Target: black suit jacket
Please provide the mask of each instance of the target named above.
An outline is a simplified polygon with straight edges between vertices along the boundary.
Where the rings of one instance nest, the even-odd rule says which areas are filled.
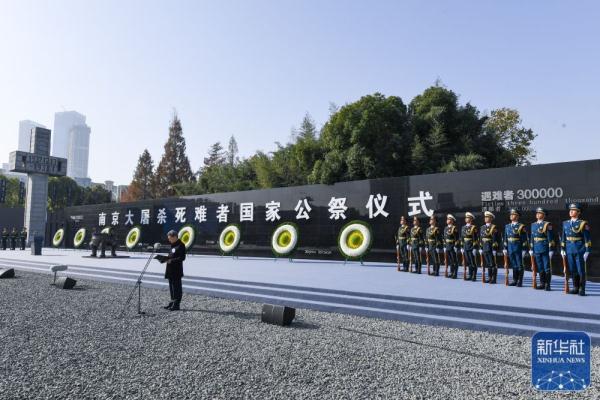
[[[166,265],[165,276],[166,279],[175,278],[180,278],[184,276],[183,271],[183,262],[186,258],[186,250],[185,246],[181,240],[177,240],[175,243],[171,244],[171,249],[168,256],[168,260]]]

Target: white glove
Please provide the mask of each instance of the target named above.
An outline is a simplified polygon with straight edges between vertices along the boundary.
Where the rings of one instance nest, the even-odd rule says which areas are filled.
[[[444,253],[447,253],[447,249],[445,248],[443,249]]]
[[[410,247],[408,244],[406,247],[407,252],[408,251],[410,251]]]
[[[441,250],[439,248],[437,249],[436,250],[437,254],[441,254]]]
[[[563,250],[561,250],[561,256],[564,256],[562,257],[566,256],[566,252]]]
[[[475,258],[477,252],[474,248],[474,250],[472,250],[472,253]]]
[[[483,250],[481,248],[479,251],[480,256],[481,255],[483,254]]]
[[[493,252],[492,252],[494,257],[496,257],[497,253],[498,252],[494,250]]]
[[[399,245],[396,245],[396,250],[399,250]]]
[[[527,253],[524,249],[522,252],[522,257],[524,258],[526,255]]]
[[[458,248],[456,247],[452,248],[455,250],[453,251],[457,253],[458,252]]]
[[[461,253],[464,254],[464,250],[465,249],[461,248]]]
[[[530,257],[533,256],[533,250],[529,250],[529,253]]]
[[[506,255],[507,255],[507,250],[505,249],[503,249],[503,254]]]
[[[583,255],[584,261],[587,261],[588,255],[589,257],[589,253],[587,250]]]
[[[553,251],[549,251],[549,258],[552,258],[554,253]]]

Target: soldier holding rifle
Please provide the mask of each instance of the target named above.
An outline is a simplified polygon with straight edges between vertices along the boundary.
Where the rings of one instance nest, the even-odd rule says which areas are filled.
[[[406,217],[402,216],[400,219],[400,225],[397,232],[396,239],[397,259],[398,267],[398,271],[400,271],[400,264],[402,264],[402,271],[407,272],[410,264],[408,252],[409,252],[409,246],[410,228],[407,221]]]
[[[548,213],[544,208],[540,207],[536,209],[536,222],[531,224],[530,243],[530,248],[529,253],[532,261],[533,279],[533,287],[537,289],[551,291],[551,280],[552,274],[551,261],[555,244],[552,224],[544,219]],[[539,272],[540,280],[540,285],[537,285],[536,272]]]
[[[525,225],[519,222],[520,213],[515,209],[511,209],[510,214],[511,223],[506,225],[504,231],[504,238],[503,242],[504,246],[503,253],[510,260],[510,264],[513,270],[513,280],[508,286],[515,286],[522,287],[522,283],[524,274],[524,267],[523,262],[528,244],[527,234]]]
[[[446,271],[446,276],[453,279],[457,278],[459,262],[457,252],[457,246],[459,246],[459,234],[458,229],[455,224],[457,219],[452,214],[448,214],[446,221],[447,225],[444,230],[444,259]],[[448,266],[450,266],[450,273],[448,273]]]
[[[476,253],[477,255],[478,240],[477,227],[473,225],[474,217],[473,213],[467,212],[465,215],[465,223],[467,224],[462,227],[460,236],[461,244],[461,251],[463,259],[463,266],[465,270],[468,268],[468,277],[465,273],[464,279],[467,280],[476,281],[477,272]]]
[[[485,211],[484,216],[485,224],[480,227],[480,240],[481,244],[479,252],[481,259],[482,271],[483,277],[485,274],[485,268],[487,268],[488,276],[483,282],[488,283],[495,284],[497,277],[497,268],[496,257],[498,249],[499,249],[501,240],[498,228],[492,223],[495,217],[493,213]]]
[[[415,216],[413,219],[413,226],[410,232],[410,245],[409,250],[410,252],[409,257],[413,263],[415,268],[411,272],[420,274],[422,266],[422,257],[421,253],[424,245],[423,232],[420,226],[419,219]]]
[[[439,227],[437,226],[437,222],[436,217],[432,215],[429,222],[430,226],[426,229],[426,245],[428,273],[430,275],[439,276],[440,262],[440,254],[442,246],[442,239]],[[429,266],[433,264],[433,273],[430,273]]]
[[[581,209],[581,205],[577,203],[573,203],[569,205],[569,213],[570,219],[563,222],[563,227],[561,239],[561,254],[563,258],[563,264],[566,266],[568,259],[568,268],[573,280],[573,288],[569,293],[585,296],[585,290],[587,274],[587,261],[591,248],[591,235],[589,225],[587,221],[580,219]],[[568,289],[568,277],[565,273],[565,284]]]

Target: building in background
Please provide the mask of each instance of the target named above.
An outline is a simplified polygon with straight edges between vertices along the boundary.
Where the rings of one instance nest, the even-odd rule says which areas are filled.
[[[98,186],[103,188],[111,193],[112,200],[116,202],[120,202],[122,197],[126,192],[129,186],[127,185],[115,185],[114,181],[109,180],[102,183],[92,183],[91,186]]]
[[[28,120],[19,121],[19,128],[18,147],[18,151],[30,152],[30,148],[31,130],[36,127],[47,128],[43,125],[34,121]]]
[[[91,186],[91,181],[88,176],[89,149],[91,129],[86,123],[86,116],[75,111],[55,112],[54,128],[52,135],[52,155],[56,157],[62,157],[67,158],[68,162],[67,167],[67,176],[73,179],[80,185],[86,187]]]

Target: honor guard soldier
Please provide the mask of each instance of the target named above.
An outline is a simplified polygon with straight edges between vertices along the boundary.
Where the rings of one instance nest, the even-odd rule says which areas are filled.
[[[14,226],[13,228],[10,237],[10,248],[11,250],[15,250],[16,248],[16,244],[18,236],[19,235],[17,230]]]
[[[496,256],[500,246],[501,240],[500,233],[496,225],[492,223],[495,217],[493,213],[485,211],[484,216],[485,224],[480,227],[480,249],[479,251],[482,263],[482,268],[487,268],[488,274],[485,283],[495,284],[497,279],[497,269]]]
[[[536,209],[536,222],[531,224],[530,243],[530,251],[529,249],[530,258],[534,261],[540,276],[540,284],[536,287],[537,289],[551,291],[551,279],[552,275],[551,260],[553,255],[555,244],[552,224],[545,220],[548,211],[540,207]]]
[[[444,257],[446,268],[450,265],[450,273],[446,276],[453,279],[457,278],[459,262],[458,263],[457,247],[459,244],[459,234],[458,229],[455,224],[456,218],[452,214],[448,214],[446,221],[447,225],[444,230]]]
[[[522,283],[524,274],[524,269],[523,260],[525,256],[528,245],[528,239],[525,225],[519,222],[520,213],[515,209],[511,209],[510,214],[511,223],[506,225],[504,231],[504,237],[503,244],[504,246],[503,253],[508,255],[513,272],[513,280],[508,286],[515,286],[522,287]]]
[[[412,262],[415,268],[412,272],[416,273],[421,274],[422,262],[422,258],[421,254],[424,244],[423,232],[421,227],[419,219],[415,216],[413,219],[413,226],[410,233],[409,259],[412,259]]]
[[[426,238],[426,242],[427,262],[428,266],[433,264],[433,273],[430,275],[439,276],[440,262],[440,256],[442,245],[442,238],[440,230],[437,224],[436,216],[431,215],[429,222],[430,226],[427,228],[425,236]]]
[[[476,281],[477,271],[476,255],[478,244],[478,237],[477,228],[473,223],[474,215],[468,211],[465,215],[465,221],[466,225],[462,227],[460,237],[462,257],[463,257],[463,266],[468,269],[468,275],[462,278],[466,280]]]
[[[7,229],[8,228],[3,228],[1,239],[2,250],[6,250],[7,246],[7,242],[9,237],[9,233]]]
[[[591,235],[589,225],[587,221],[580,219],[581,207],[577,202],[569,205],[570,220],[564,221],[563,226],[561,242],[561,255],[568,260],[568,268],[573,280],[573,289],[568,293],[585,296],[585,289],[587,274],[587,259],[591,250]]]
[[[396,243],[398,254],[398,265],[402,264],[402,270],[406,272],[409,270],[409,257],[408,252],[410,232],[410,228],[407,221],[406,217],[402,216],[400,220],[400,225],[396,237]]]
[[[25,250],[26,246],[27,236],[27,230],[24,226],[22,230],[20,233],[20,248],[21,250]]]

